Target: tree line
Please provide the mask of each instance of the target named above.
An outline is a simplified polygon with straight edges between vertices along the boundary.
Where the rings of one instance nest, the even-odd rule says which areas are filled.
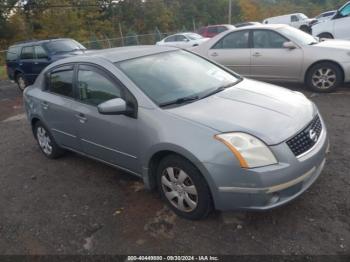
[[[92,41],[99,39],[116,38],[122,35],[141,34],[160,32],[193,31],[204,25],[227,23],[229,0],[74,0],[1,0],[0,5],[0,50],[4,50],[14,42],[32,39],[43,39],[59,37],[71,37],[81,42]],[[336,9],[343,4],[346,0],[232,0],[232,23],[247,21],[260,21],[267,17],[295,12],[302,12],[312,17],[321,12]]]

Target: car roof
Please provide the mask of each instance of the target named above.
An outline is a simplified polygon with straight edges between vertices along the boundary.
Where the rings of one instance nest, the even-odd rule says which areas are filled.
[[[24,41],[15,43],[9,47],[11,47],[20,46],[18,47],[25,46],[29,46],[35,44],[41,44],[45,43],[58,41],[65,40],[74,40],[70,38],[53,38],[55,39],[38,40],[32,40]]]
[[[179,48],[164,46],[147,45],[143,46],[135,46],[121,47],[106,49],[99,50],[87,51],[83,54],[76,56],[60,60],[58,61],[67,62],[77,62],[84,61],[90,58],[101,58],[108,61],[112,63],[120,62],[122,61],[136,58],[165,52],[180,50]]]

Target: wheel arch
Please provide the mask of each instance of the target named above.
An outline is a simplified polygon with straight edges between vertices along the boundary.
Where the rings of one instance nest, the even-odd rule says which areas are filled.
[[[340,69],[342,74],[342,78],[341,80],[343,83],[345,75],[345,71],[343,67],[337,62],[333,60],[325,59],[324,60],[320,60],[315,62],[308,66],[307,70],[305,71],[304,78],[304,83],[308,82],[307,81],[307,77],[312,67],[318,64],[328,62],[326,63],[331,63],[335,65]]]
[[[32,130],[34,137],[35,135],[35,130],[34,130],[36,123],[40,122],[41,120],[38,116],[34,115],[36,116],[32,116],[30,120]]]

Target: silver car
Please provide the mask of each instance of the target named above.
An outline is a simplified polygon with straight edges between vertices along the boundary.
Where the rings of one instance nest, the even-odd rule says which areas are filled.
[[[224,32],[212,39],[193,49],[194,52],[213,60],[247,77],[263,80],[276,81],[286,81],[306,83],[308,87],[317,92],[331,92],[344,82],[350,82],[350,41],[330,40],[322,41],[302,31],[287,25],[257,25],[228,31]]]
[[[49,158],[60,157],[65,150],[73,151],[121,169],[142,178],[147,189],[158,189],[163,198],[176,214],[189,219],[199,219],[204,217],[214,208],[218,210],[265,210],[280,206],[298,197],[314,183],[324,167],[328,142],[325,124],[315,105],[302,94],[275,86],[246,79],[223,67],[190,52],[170,47],[145,46],[141,47],[129,47],[99,51],[58,61],[46,68],[33,85],[27,88],[24,93],[25,109],[35,137],[43,153]]]

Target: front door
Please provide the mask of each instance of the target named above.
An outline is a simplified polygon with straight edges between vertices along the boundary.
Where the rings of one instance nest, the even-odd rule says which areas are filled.
[[[334,22],[334,37],[338,39],[345,39],[350,40],[350,3],[348,4],[340,10],[339,14],[335,17]]]
[[[283,43],[291,41],[274,31],[270,30],[253,30],[252,45],[253,45],[251,59],[251,76],[254,78],[287,81],[295,81],[300,80],[303,56],[303,52],[301,48],[289,49],[283,47]]]
[[[249,46],[249,30],[240,31],[227,34],[220,39],[217,43],[208,50],[208,58],[213,60],[221,64],[242,75],[246,76],[250,76],[251,54],[251,50]]]
[[[99,113],[97,107],[99,104],[114,98],[122,98],[128,101],[129,92],[115,78],[104,71],[90,65],[79,65],[77,80],[77,86],[79,101],[75,108],[78,127],[79,136],[82,147],[84,153],[91,156],[137,173],[141,172],[137,161],[139,154],[138,148],[137,125],[137,119],[123,115],[104,115]]]

